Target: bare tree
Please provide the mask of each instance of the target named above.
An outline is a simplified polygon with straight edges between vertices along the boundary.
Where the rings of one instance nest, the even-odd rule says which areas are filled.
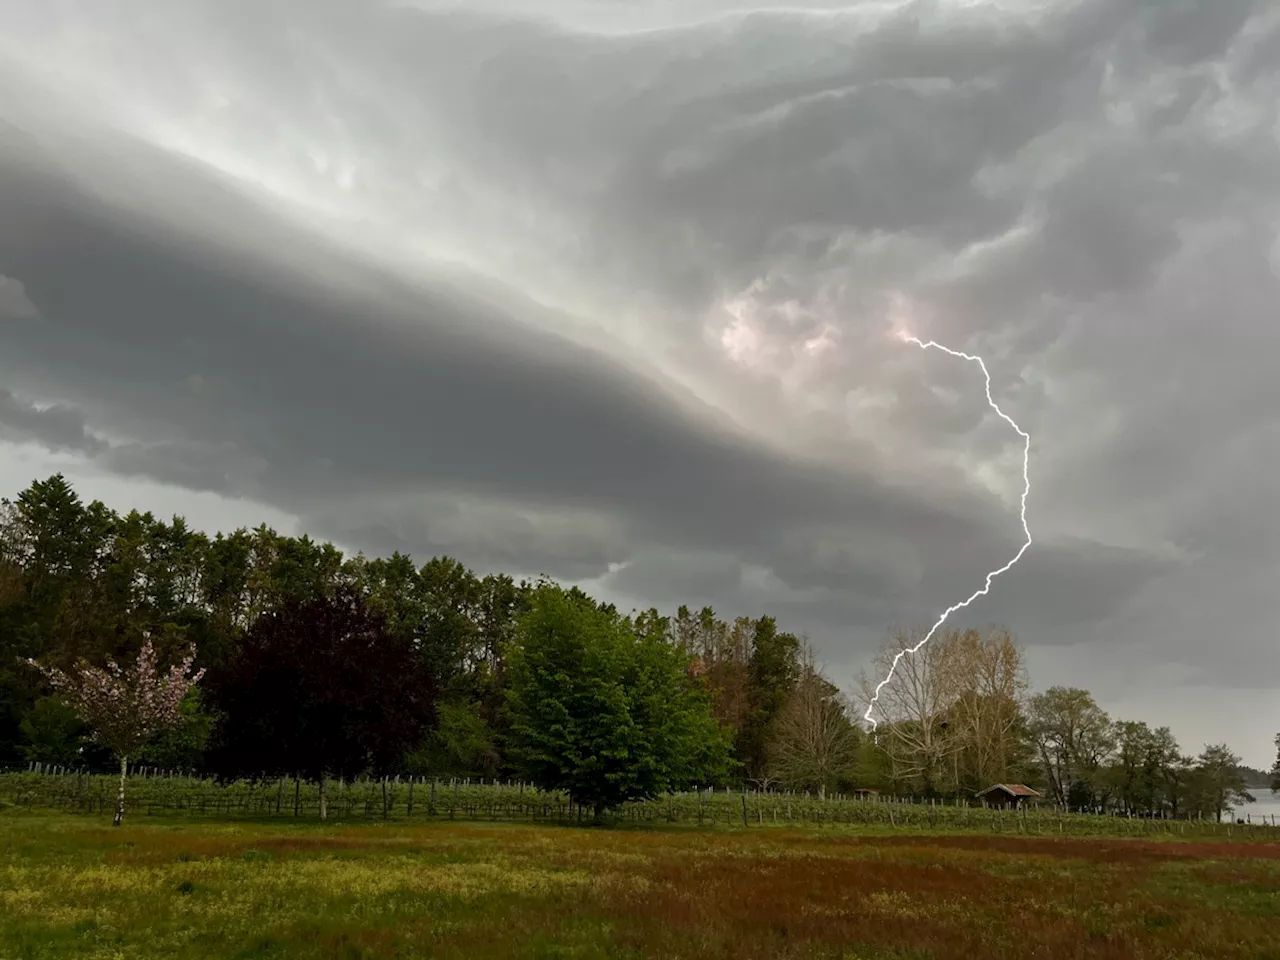
[[[800,647],[797,682],[779,714],[770,747],[770,771],[776,779],[793,787],[818,789],[822,793],[850,774],[856,760],[862,737],[850,718],[846,699],[836,686],[825,678],[816,663],[812,649],[807,643]]]
[[[1011,779],[1025,754],[1023,707],[1028,684],[1021,648],[1007,628],[992,627],[985,631],[971,630],[951,634],[947,640],[954,648],[947,662],[952,672],[951,685],[959,694],[952,711],[962,754],[960,764],[975,786],[982,787]]]
[[[962,689],[957,683],[961,674],[957,662],[958,649],[954,632],[936,634],[928,643],[911,652],[925,636],[925,630],[917,629],[912,631],[894,630],[875,660],[877,676],[873,679],[863,675],[860,683],[863,702],[869,704],[880,681],[893,669],[893,679],[881,688],[875,711],[881,719],[875,735],[877,747],[884,751],[890,762],[891,776],[896,782],[920,786],[926,791],[936,790],[954,768],[951,762],[964,744],[960,732],[949,717]]]

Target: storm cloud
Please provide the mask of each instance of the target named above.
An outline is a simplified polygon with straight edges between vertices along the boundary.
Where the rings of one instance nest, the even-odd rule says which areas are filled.
[[[454,555],[481,568],[564,577],[628,606],[710,603],[728,615],[769,612],[812,636],[839,680],[848,681],[893,624],[931,622],[1020,546],[1021,440],[987,408],[978,367],[895,339],[898,327],[986,357],[996,399],[1032,436],[1031,551],[971,611],[974,622],[1004,621],[1031,647],[1036,683],[1081,682],[1123,712],[1125,691],[1142,683],[1210,690],[1209,705],[1280,683],[1271,587],[1280,571],[1280,391],[1276,386],[1280,291],[1280,14],[1264,2],[810,3],[780,7],[728,2],[215,2],[8,2],[0,13],[0,435],[0,461],[47,448],[92,476],[257,503],[351,549]],[[1217,730],[1208,707],[1168,721],[1192,744]],[[1238,747],[1259,764],[1280,717],[1272,710]]]

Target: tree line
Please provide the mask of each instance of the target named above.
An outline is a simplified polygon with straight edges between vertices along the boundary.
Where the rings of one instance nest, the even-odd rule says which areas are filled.
[[[824,793],[865,789],[930,796],[965,796],[998,782],[1027,782],[1066,807],[1174,816],[1219,815],[1247,797],[1238,758],[1224,745],[1210,745],[1195,759],[1184,755],[1168,729],[1111,720],[1086,691],[1053,688],[1032,697],[1016,638],[1000,628],[942,632],[915,656],[905,657],[876,704],[879,725],[871,735],[858,723],[852,701],[825,675],[808,643],[769,617],[726,619],[711,609],[623,613],[575,588],[472,571],[452,558],[344,556],[334,545],[261,527],[208,536],[183,522],[83,502],[63,476],[55,475],[0,503],[0,763],[36,762],[106,768],[122,760],[51,670],[68,677],[108,662],[147,666],[184,660],[199,673],[164,724],[130,747],[134,761],[227,777],[298,776],[324,785],[329,778],[389,774],[528,779],[602,812],[627,801],[688,787],[736,784]],[[879,654],[877,672],[914,639],[910,631],[896,631]],[[863,678],[864,705],[874,684]]]
[[[1086,689],[1055,686],[1031,695],[1021,647],[1006,629],[941,631],[915,654],[900,658],[891,684],[882,689],[876,706],[883,719],[876,737],[876,752],[887,765],[886,778],[931,793],[964,793],[994,783],[1028,783],[1059,805],[1070,810],[1161,817],[1215,817],[1256,799],[1247,789],[1254,775],[1227,744],[1208,744],[1195,756],[1185,753],[1168,726],[1154,727],[1143,721],[1112,718]],[[917,631],[894,631],[876,659],[877,676],[883,676],[900,652],[914,648],[923,636]],[[1280,736],[1276,735],[1277,758],[1267,786],[1280,792]],[[873,677],[860,678],[864,700],[869,702],[874,691]]]

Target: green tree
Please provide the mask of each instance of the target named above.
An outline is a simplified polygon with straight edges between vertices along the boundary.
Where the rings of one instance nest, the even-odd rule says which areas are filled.
[[[407,771],[412,774],[428,774],[438,776],[495,776],[500,758],[495,748],[493,732],[483,718],[480,705],[474,702],[455,700],[441,703],[437,712],[437,727],[427,739],[422,748],[410,757]]]
[[[1145,722],[1122,721],[1113,725],[1116,747],[1112,762],[1099,774],[1098,785],[1107,795],[1109,801],[1123,811],[1157,814],[1167,810],[1176,815],[1183,799],[1191,761],[1184,757],[1169,727],[1150,728]]]
[[[201,690],[197,687],[190,690],[179,704],[177,720],[173,726],[164,729],[148,744],[139,751],[138,758],[140,762],[162,768],[178,770],[192,770],[202,767],[205,751],[216,721],[214,713],[207,707]]]
[[[747,635],[752,622],[740,617],[732,626],[719,618],[711,607],[704,607],[695,614],[682,605],[670,627],[676,645],[692,657],[691,672],[700,678],[711,697],[713,715],[736,735],[745,726],[750,710],[750,685]]]
[[[1170,815],[1176,819],[1192,812],[1191,808],[1195,775],[1195,762],[1193,758],[1180,752],[1175,742],[1173,750],[1168,756],[1162,771],[1163,786],[1168,803]]]
[[[1275,739],[1275,745],[1277,749],[1277,758],[1271,770],[1271,783],[1270,787],[1273,792],[1280,793],[1280,733],[1277,733]]]
[[[546,789],[566,790],[575,802],[592,808],[597,820],[608,810],[626,802],[710,782],[726,775],[730,763],[727,732],[713,719],[706,690],[688,676],[688,659],[678,648],[651,634],[638,637],[630,620],[594,603],[580,591],[540,583],[507,655],[507,694],[510,717],[509,743],[512,757],[529,779]]]
[[[423,617],[420,635],[422,654],[445,696],[467,696],[470,678],[467,667],[479,648],[479,630],[476,623],[476,616],[480,603],[481,583],[463,563],[448,557],[436,557],[422,566],[418,575]]]
[[[250,535],[244,529],[228,534],[218,533],[209,543],[204,560],[201,579],[202,605],[207,612],[211,628],[215,635],[230,638],[243,632],[251,622],[248,610],[248,586],[250,577],[251,551]]]
[[[1115,731],[1109,716],[1099,707],[1090,693],[1084,689],[1055,686],[1031,698],[1029,706],[1029,726],[1050,788],[1057,802],[1072,807],[1091,806],[1097,795],[1099,770],[1115,749]]]
[[[882,791],[889,791],[895,788],[893,756],[884,748],[881,732],[870,733],[859,727],[861,743],[856,762],[852,772],[854,786]]]
[[[1104,774],[1105,783],[1124,812],[1144,812],[1150,809],[1148,802],[1154,790],[1154,782],[1148,767],[1148,761],[1153,745],[1153,734],[1146,722],[1121,721],[1114,725],[1116,744],[1115,758]]]
[[[1152,729],[1144,762],[1145,808],[1153,814],[1158,814],[1168,809],[1175,812],[1179,801],[1178,792],[1185,774],[1182,763],[1183,759],[1180,746],[1169,727],[1163,726]]]
[[[1197,759],[1196,784],[1202,812],[1212,813],[1219,822],[1224,813],[1229,813],[1237,806],[1254,801],[1254,797],[1247,792],[1245,780],[1239,768],[1241,760],[1226,744],[1207,745]]]
[[[195,646],[201,666],[224,657],[230,639],[214,631],[204,600],[202,584],[209,552],[209,538],[189,530],[181,516],[168,523],[156,519],[152,514],[133,511],[117,520],[97,578],[102,617],[116,637],[107,653],[116,656],[135,656],[140,636],[151,636],[162,658],[172,656],[189,646]]]
[[[81,656],[96,660],[114,652],[118,636],[103,605],[98,580],[117,518],[100,501],[85,505],[61,474],[33,483],[12,501],[0,500],[0,699],[0,762],[19,758],[25,739],[19,724],[45,691],[34,673],[17,665],[21,659],[34,658],[68,669]]]
[[[792,634],[779,631],[774,618],[766,616],[755,621],[751,633],[751,651],[747,666],[749,711],[736,737],[736,753],[747,777],[759,782],[769,769],[769,745],[776,731],[777,719],[784,706],[792,695],[801,672],[799,638]]]
[[[508,769],[505,763],[508,720],[505,695],[506,677],[505,651],[515,635],[520,618],[528,611],[530,587],[526,582],[517,583],[508,575],[494,574],[485,577],[481,583],[477,622],[479,634],[479,649],[472,661],[473,691],[471,695],[484,722],[492,737],[493,749],[504,769]]]
[[[20,728],[25,740],[23,751],[26,760],[41,763],[71,765],[76,763],[80,758],[88,728],[61,695],[51,695],[39,699],[21,721]]]

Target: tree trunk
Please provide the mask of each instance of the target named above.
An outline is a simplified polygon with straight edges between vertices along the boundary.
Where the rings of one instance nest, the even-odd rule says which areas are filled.
[[[125,785],[127,773],[127,768],[128,758],[122,755],[120,778],[116,809],[113,821],[113,826],[117,827],[121,826],[124,814]]]
[[[323,771],[320,776],[319,809],[319,816],[322,821],[327,819],[328,796],[327,789],[327,775]]]

